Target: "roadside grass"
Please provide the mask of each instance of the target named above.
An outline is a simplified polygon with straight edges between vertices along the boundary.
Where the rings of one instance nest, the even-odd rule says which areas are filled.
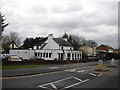
[[[18,69],[27,68],[40,67],[46,67],[51,65],[18,65],[16,66],[0,66],[0,69]]]

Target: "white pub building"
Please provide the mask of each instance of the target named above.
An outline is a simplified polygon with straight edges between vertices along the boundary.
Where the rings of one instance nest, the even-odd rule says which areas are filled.
[[[33,48],[33,50],[31,49],[24,50],[22,49],[12,49],[10,50],[10,54],[14,54],[25,59],[30,59],[32,57],[36,57],[40,59],[49,60],[80,60],[82,57],[82,51],[77,51],[73,50],[73,46],[69,43],[68,43],[66,38],[55,38],[54,39],[53,34],[49,34],[48,37],[44,38],[43,39],[40,43],[36,44]]]

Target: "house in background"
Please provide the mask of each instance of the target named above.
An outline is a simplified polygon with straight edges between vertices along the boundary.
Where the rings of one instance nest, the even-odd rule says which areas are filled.
[[[93,53],[95,57],[96,55],[95,49],[94,51],[93,48],[88,46],[83,46],[83,45],[78,49],[82,50],[83,53],[89,56],[89,55],[93,55]]]
[[[114,51],[114,49],[110,46],[102,44],[96,48],[97,56],[99,59],[106,60],[108,58],[107,54],[109,53],[113,53]]]
[[[40,43],[36,44],[33,48],[33,51],[32,49],[26,50],[20,50],[14,49],[16,50],[11,49],[10,52],[10,54],[15,54],[26,59],[28,59],[32,57],[35,57],[46,60],[80,60],[82,57],[82,51],[77,51],[73,50],[73,46],[69,43],[68,43],[66,38],[55,38],[54,39],[53,34],[49,34],[48,37],[43,38],[43,39]]]
[[[18,47],[15,43],[11,42],[13,43],[10,43],[9,48],[11,49],[18,48]]]
[[[102,44],[95,49],[97,50],[101,50],[109,53],[113,53],[114,51],[114,49],[110,46]]]

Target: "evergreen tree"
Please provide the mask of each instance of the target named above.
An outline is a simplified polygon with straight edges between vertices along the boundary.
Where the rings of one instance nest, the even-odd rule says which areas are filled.
[[[4,19],[4,15],[1,14],[1,11],[0,14],[0,34],[2,34],[2,32],[3,32],[5,27],[8,26],[8,22],[7,25],[4,21],[7,19]]]

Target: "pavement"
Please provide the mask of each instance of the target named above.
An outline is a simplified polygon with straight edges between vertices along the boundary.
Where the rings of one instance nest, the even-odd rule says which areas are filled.
[[[59,71],[67,69],[79,67],[79,68],[82,67],[91,66],[96,65],[99,63],[97,62],[88,62],[86,63],[79,63],[71,64],[57,65],[52,65],[45,67],[38,67],[30,68],[16,69],[12,69],[2,70],[2,77],[11,77],[22,76],[31,75],[45,73]]]

